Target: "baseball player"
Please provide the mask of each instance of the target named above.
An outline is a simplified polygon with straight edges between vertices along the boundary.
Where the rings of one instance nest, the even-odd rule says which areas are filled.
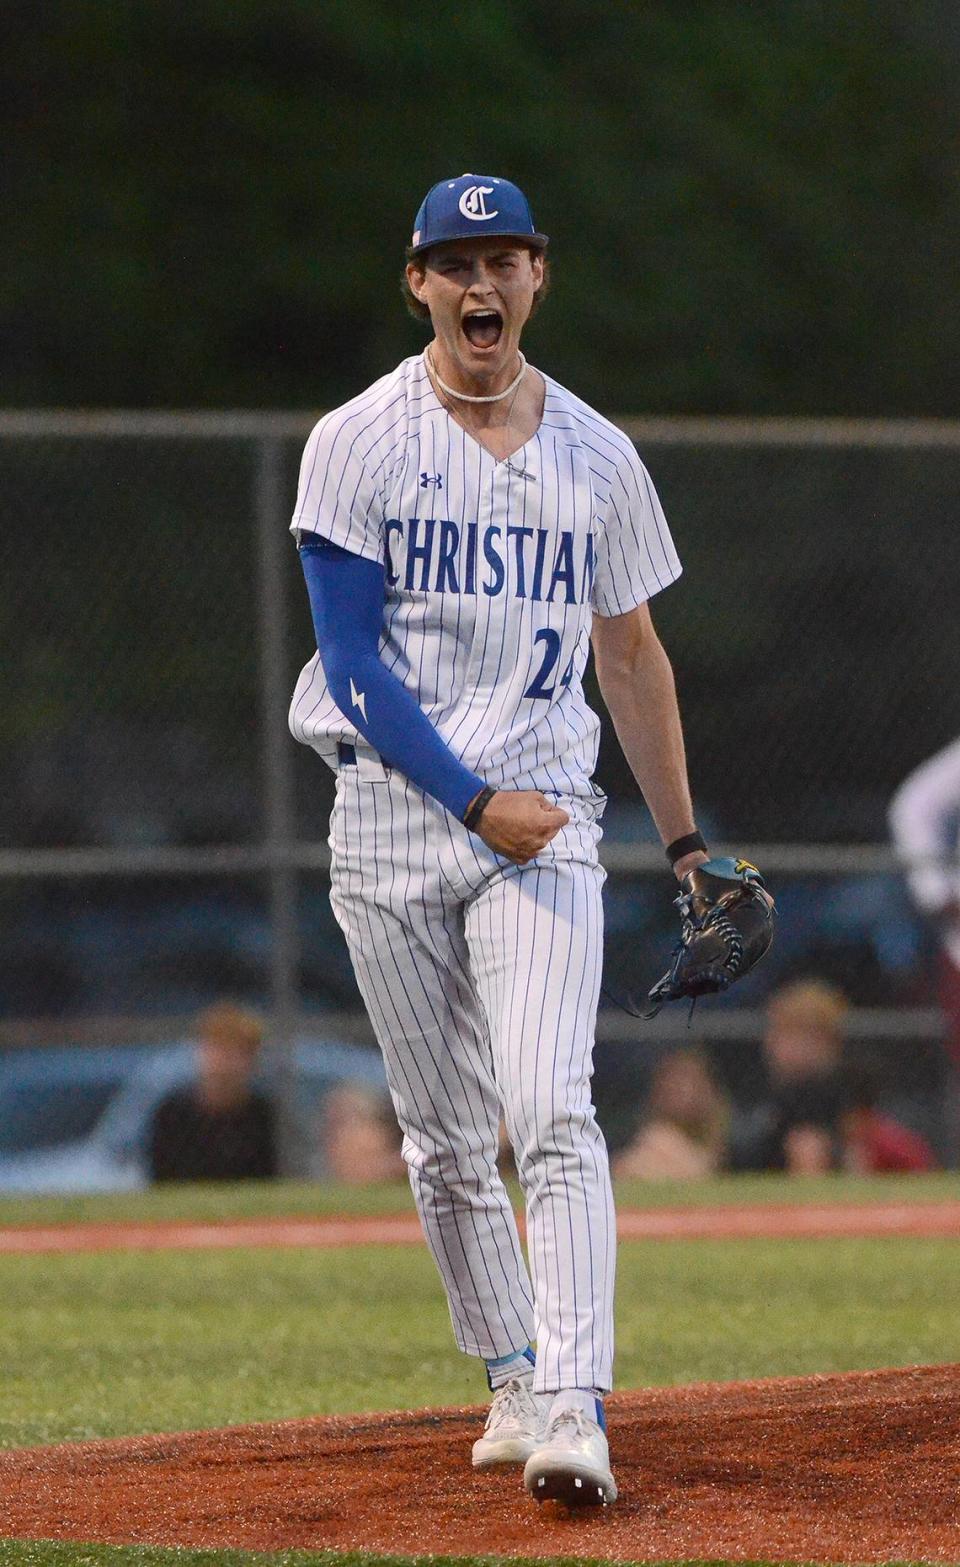
[[[940,1000],[946,1026],[946,1046],[950,1064],[946,1111],[953,1158],[960,1156],[960,738],[956,738],[940,751],[920,764],[899,786],[889,807],[889,821],[896,847],[907,872],[909,886],[917,907],[933,921],[940,940]]]
[[[404,280],[410,308],[433,328],[430,345],[319,422],[305,446],[293,527],[308,588],[318,649],[301,673],[291,705],[291,731],[338,772],[331,824],[331,897],[384,1058],[417,1208],[445,1287],[458,1347],[485,1361],[493,1399],[485,1429],[472,1448],[475,1467],[524,1462],[524,1484],[534,1497],[603,1504],[616,1498],[602,1410],[613,1362],[614,1217],[606,1151],[590,1099],[591,1062],[602,950],[600,819],[606,799],[592,781],[600,721],[585,701],[581,682],[592,642],[602,695],[679,879],[708,858],[693,819],[671,667],[651,623],[648,601],[682,570],[653,485],[629,438],[522,356],[520,334],[548,287],[547,243],[522,192],[506,179],[467,174],[433,186],[416,216]],[[502,1108],[526,1203],[529,1274],[496,1160]]]

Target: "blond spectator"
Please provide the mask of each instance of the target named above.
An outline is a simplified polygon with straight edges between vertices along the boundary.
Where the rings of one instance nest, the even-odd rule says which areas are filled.
[[[843,1044],[843,1024],[851,1004],[841,991],[828,983],[814,979],[804,979],[787,984],[772,996],[767,1009],[763,1048],[766,1065],[772,1084],[781,1085],[814,1077],[823,1077],[839,1068]]]
[[[792,1174],[820,1174],[840,1166],[840,1120],[844,1100],[840,1073],[844,1022],[850,1002],[839,989],[815,978],[790,982],[774,994],[768,1003],[763,1041],[763,1058],[767,1081],[764,1099],[736,1118],[731,1127],[731,1167],[743,1170],[780,1169]]]

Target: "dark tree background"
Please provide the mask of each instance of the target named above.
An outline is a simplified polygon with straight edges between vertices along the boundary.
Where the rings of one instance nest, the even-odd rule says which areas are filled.
[[[957,414],[960,320],[955,298],[960,206],[956,73],[960,20],[939,0],[902,10],[881,0],[783,4],[503,0],[415,9],[380,0],[10,0],[0,10],[0,90],[6,193],[0,296],[7,405],[329,407],[360,389],[425,340],[398,297],[403,250],[423,190],[450,172],[506,172],[527,188],[555,250],[555,295],[531,330],[533,359],[608,413]],[[687,568],[683,586],[655,606],[677,669],[698,796],[725,830],[773,837],[883,838],[890,792],[907,771],[960,727],[956,621],[958,461],[954,452],[675,448],[643,445]],[[196,841],[257,829],[257,779],[238,781],[251,746],[241,726],[255,712],[254,565],[246,558],[253,487],[250,449],[123,442],[86,447],[6,440],[0,506],[7,545],[0,646],[12,696],[0,716],[0,837],[98,839],[111,777],[142,806],[164,771],[150,746],[196,761],[205,735],[219,790],[179,776],[155,810],[171,837]],[[635,800],[635,788],[608,729],[599,774],[612,793]],[[70,758],[72,827],[58,792],[35,783],[54,774]],[[36,584],[36,539],[70,567]],[[291,553],[290,586],[302,617],[296,652],[310,647],[303,595]],[[293,504],[298,443],[288,443],[284,484]],[[231,534],[230,567],[210,544]],[[215,635],[218,681],[206,680]],[[89,787],[76,783],[85,746]],[[106,814],[125,821],[126,795]]]
[[[373,0],[10,0],[0,11],[0,87],[5,195],[0,302],[7,405],[326,406],[354,391],[422,341],[398,304],[396,282],[413,215],[427,185],[466,168],[510,174],[529,190],[539,222],[554,239],[555,301],[536,328],[535,358],[606,411],[955,414],[958,400],[960,317],[953,303],[960,233],[956,15],[946,4],[803,0],[761,7],[744,1],[494,0],[420,8]]]
[[[352,395],[425,341],[398,297],[404,246],[426,187],[468,169],[516,178],[553,241],[554,297],[530,330],[532,359],[608,414],[956,415],[960,401],[960,129],[957,118],[960,11],[946,0],[471,0],[5,0],[0,7],[0,331],[4,406],[327,408]],[[960,452],[946,446],[776,448],[643,442],[686,568],[683,581],[654,607],[678,676],[699,818],[715,841],[884,841],[889,795],[909,769],[960,731],[960,650],[956,633]],[[242,440],[18,436],[0,441],[4,581],[0,601],[0,843],[11,846],[250,843],[263,835],[254,518],[256,448]],[[265,918],[257,879],[183,880],[3,884],[0,1015],[189,1010],[223,989],[256,997],[265,986]],[[850,929],[870,961],[907,937],[896,886],[872,881],[778,885],[785,933],[761,984],[826,932],[832,895],[834,956],[851,975]],[[320,877],[302,879],[307,992],[313,1002],[354,996]],[[597,776],[611,795],[610,832],[646,830],[635,787],[607,724]],[[332,775],[297,747],[298,830],[323,837]],[[633,970],[649,887],[612,884],[608,916]],[[296,617],[287,652],[290,687],[313,638],[293,545],[284,584]],[[292,507],[300,443],[282,445],[283,491]],[[857,999],[887,996],[868,965]]]

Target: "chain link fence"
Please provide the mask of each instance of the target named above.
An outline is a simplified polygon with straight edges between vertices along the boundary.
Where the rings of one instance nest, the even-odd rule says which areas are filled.
[[[327,904],[324,873],[332,775],[287,735],[286,702],[313,635],[288,525],[300,452],[313,419],[305,415],[10,413],[0,416],[5,579],[0,602],[0,645],[7,686],[0,717],[0,1044],[6,1050],[78,1043],[101,1047],[184,1039],[196,1011],[225,996],[267,1014],[272,1083],[289,1109],[297,1098],[294,1042],[369,1043],[345,949]],[[686,571],[653,609],[675,666],[700,821],[711,838],[756,856],[777,886],[782,916],[776,954],[731,999],[699,1011],[697,1035],[718,1041],[756,1039],[767,993],[791,975],[810,972],[842,984],[858,1008],[848,1032],[903,1068],[903,1039],[924,1093],[936,1094],[939,1019],[931,1001],[932,940],[913,910],[887,844],[886,809],[896,785],[918,763],[960,732],[960,651],[956,610],[960,549],[954,513],[960,488],[960,424],[625,420],[658,486]],[[617,992],[655,978],[674,933],[662,857],[608,724],[597,775],[607,792],[608,984]],[[598,1030],[608,1049],[642,1060],[685,1032],[685,1020],[664,1016],[648,1025],[606,1006]],[[291,1111],[285,1122],[286,1165],[308,1166]]]

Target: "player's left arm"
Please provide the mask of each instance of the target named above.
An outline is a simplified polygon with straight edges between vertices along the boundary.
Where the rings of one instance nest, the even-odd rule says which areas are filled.
[[[654,627],[648,606],[645,602],[621,615],[594,615],[592,636],[595,664],[602,697],[612,719],[622,749],[665,845],[695,831],[682,728],[672,667]],[[675,871],[679,879],[708,857],[697,849],[676,862]]]
[[[682,732],[672,668],[652,623],[646,601],[622,615],[594,617],[593,645],[600,688],[625,754],[666,846],[695,831]],[[740,859],[713,859],[696,847],[672,862],[683,892],[676,902],[681,914],[682,931],[668,970],[647,993],[651,1009],[643,1015],[654,1016],[665,1001],[723,991],[750,971],[769,948],[773,935],[773,901],[755,867]]]

